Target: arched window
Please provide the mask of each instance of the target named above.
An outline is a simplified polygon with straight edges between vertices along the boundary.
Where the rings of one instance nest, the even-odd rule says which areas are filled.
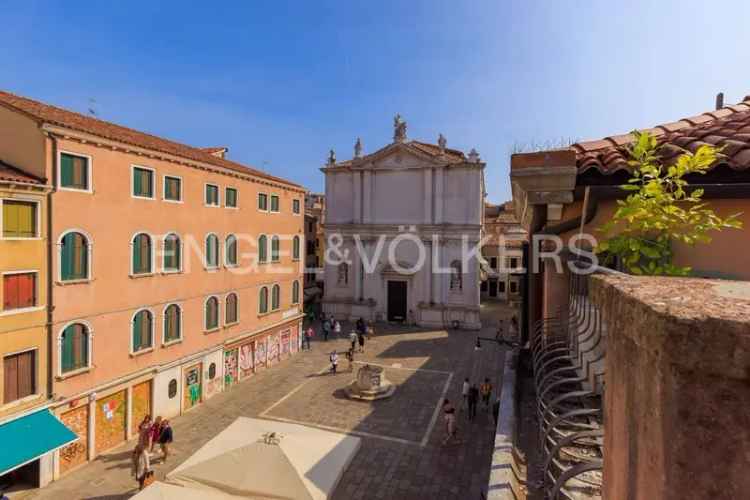
[[[75,323],[66,327],[62,332],[60,340],[60,368],[61,374],[67,373],[84,368],[89,366],[90,342],[90,333],[86,325],[79,323]]]
[[[238,298],[236,293],[231,293],[226,296],[225,303],[225,324],[233,324],[238,322]]]
[[[454,260],[450,265],[451,270],[450,285],[451,290],[462,290],[462,266],[460,261]]]
[[[292,304],[298,304],[300,299],[299,297],[300,293],[299,286],[299,281],[294,280],[292,284]]]
[[[275,310],[279,309],[280,305],[280,286],[278,285],[273,285],[272,289],[271,310]]]
[[[85,235],[78,232],[68,232],[60,239],[60,257],[61,281],[69,281],[89,279],[89,242]]]
[[[280,259],[280,241],[279,237],[274,235],[271,240],[271,262],[278,262]]]
[[[267,238],[266,235],[260,235],[258,239],[258,260],[261,264],[267,262],[268,256]]]
[[[209,380],[213,380],[216,376],[216,365],[215,363],[211,363],[209,366],[208,375]]]
[[[153,331],[153,317],[151,312],[147,310],[141,310],[134,315],[132,322],[132,352],[135,353],[152,347]]]
[[[164,330],[163,339],[164,343],[167,343],[181,339],[181,308],[176,304],[171,304],[164,310]]]
[[[147,274],[153,272],[152,265],[152,241],[150,236],[144,233],[140,233],[134,237],[132,244],[132,266],[133,274]]]
[[[219,303],[217,297],[210,297],[205,304],[205,330],[212,330],[218,328],[219,308]]]
[[[259,314],[263,314],[268,312],[268,287],[262,287],[259,291]]]
[[[343,262],[338,265],[337,284],[342,285],[348,285],[348,273],[349,267],[347,263]]]
[[[293,259],[297,260],[300,259],[300,237],[295,235],[293,239],[293,244],[292,255]]]
[[[214,268],[218,267],[219,243],[218,237],[214,234],[210,234],[206,236],[205,246],[205,250],[206,268]]]
[[[225,246],[225,265],[230,266],[236,266],[238,259],[237,243],[237,239],[234,235],[230,235],[226,237]]]
[[[163,270],[175,272],[181,270],[181,242],[179,237],[177,234],[171,233],[166,235],[163,242]]]

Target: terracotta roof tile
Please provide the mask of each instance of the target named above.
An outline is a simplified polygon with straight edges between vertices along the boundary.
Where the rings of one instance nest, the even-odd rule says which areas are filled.
[[[17,182],[29,184],[45,185],[45,181],[23,171],[4,162],[0,161],[0,182],[11,182],[9,183]]]
[[[723,156],[717,163],[725,164],[736,170],[750,169],[750,95],[742,103],[673,122],[662,124],[650,129],[643,129],[657,132],[661,158],[666,162],[673,161],[686,150],[694,153],[701,146],[706,144],[723,147]],[[632,134],[611,136],[605,139],[582,142],[571,145],[570,149],[576,153],[576,160],[579,174],[593,168],[603,174],[608,175],[620,170],[629,170],[627,145],[632,142]]]
[[[218,157],[203,149],[186,145],[105,121],[6,92],[0,90],[0,104],[6,107],[24,114],[41,123],[48,123],[83,132],[107,139],[204,163],[241,173],[285,184],[297,188],[302,188],[302,186],[245,165]]]

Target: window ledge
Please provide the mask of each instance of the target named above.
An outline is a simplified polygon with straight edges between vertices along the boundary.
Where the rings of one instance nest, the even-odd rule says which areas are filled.
[[[159,274],[165,275],[169,275],[182,274],[184,270],[178,269],[175,270],[164,270]]]
[[[204,266],[204,270],[209,271],[216,271],[220,270],[220,266],[216,265],[217,266]]]
[[[55,284],[59,286],[68,286],[85,284],[93,282],[95,280],[88,278],[84,278],[86,279],[62,280],[57,280],[56,279]]]
[[[152,347],[147,348],[139,350],[134,352],[130,352],[129,355],[132,358],[145,354],[152,352],[154,349],[153,345]]]
[[[42,394],[33,394],[10,402],[2,405],[0,405],[0,410],[4,411],[30,403],[40,398]]]
[[[37,306],[22,308],[6,310],[0,311],[0,317],[35,312],[39,311],[44,310],[46,306],[42,305],[41,306]]]
[[[40,241],[44,239],[40,236],[30,237],[16,237],[8,236],[10,237],[3,236],[0,240],[7,241]]]
[[[239,207],[235,206],[225,206],[224,208],[232,210],[239,210]]]
[[[174,200],[163,198],[162,201],[167,203],[182,204],[185,202],[182,200]]]
[[[205,204],[204,202],[204,207],[209,208],[221,208],[221,206],[217,204]]]
[[[225,264],[224,267],[230,269],[236,268],[240,267],[239,264]]]
[[[220,330],[220,327],[215,327],[210,329],[206,329],[204,330],[204,334],[208,334],[216,332]]]
[[[233,327],[239,324],[240,322],[238,321],[240,320],[229,323],[225,323],[223,326],[225,329]]]
[[[60,186],[57,188],[59,191],[63,191],[76,192],[81,193],[94,194],[94,193],[93,189],[89,189],[70,187]]]
[[[132,279],[137,279],[150,277],[154,276],[154,273],[152,272],[148,272],[150,273],[131,274],[128,276]]]
[[[267,316],[273,312],[274,311],[267,311],[269,312],[258,313],[258,318],[264,317]]]
[[[164,348],[177,344],[182,343],[183,341],[182,337],[165,342],[161,343],[161,347]]]
[[[88,366],[81,368],[56,376],[55,379],[59,381],[67,379],[91,371],[91,367]]]
[[[151,201],[155,201],[156,199],[155,197],[151,196],[152,197],[147,196],[133,195],[130,196],[134,199],[146,200]]]

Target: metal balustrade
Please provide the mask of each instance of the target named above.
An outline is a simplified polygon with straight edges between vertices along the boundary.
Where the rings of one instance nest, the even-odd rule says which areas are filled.
[[[537,322],[533,329],[530,342],[539,427],[539,440],[544,460],[544,490],[547,499],[568,499],[601,498],[604,429],[602,419],[607,329],[605,320],[599,310],[589,299],[589,274],[571,273],[568,308]],[[617,273],[608,269],[596,267],[595,272]]]

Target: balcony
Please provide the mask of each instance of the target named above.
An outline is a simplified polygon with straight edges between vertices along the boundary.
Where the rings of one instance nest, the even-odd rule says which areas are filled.
[[[504,383],[501,408],[493,467],[488,488],[488,498],[500,498],[579,499],[598,498],[671,499],[742,498],[750,488],[750,477],[747,473],[750,440],[750,282],[673,278],[633,277],[598,267],[592,275],[570,273],[567,308],[537,322],[521,355],[517,378],[514,367],[506,367],[506,376],[513,384]],[[532,438],[524,443],[520,436],[533,427]],[[502,453],[511,445],[513,453]]]

